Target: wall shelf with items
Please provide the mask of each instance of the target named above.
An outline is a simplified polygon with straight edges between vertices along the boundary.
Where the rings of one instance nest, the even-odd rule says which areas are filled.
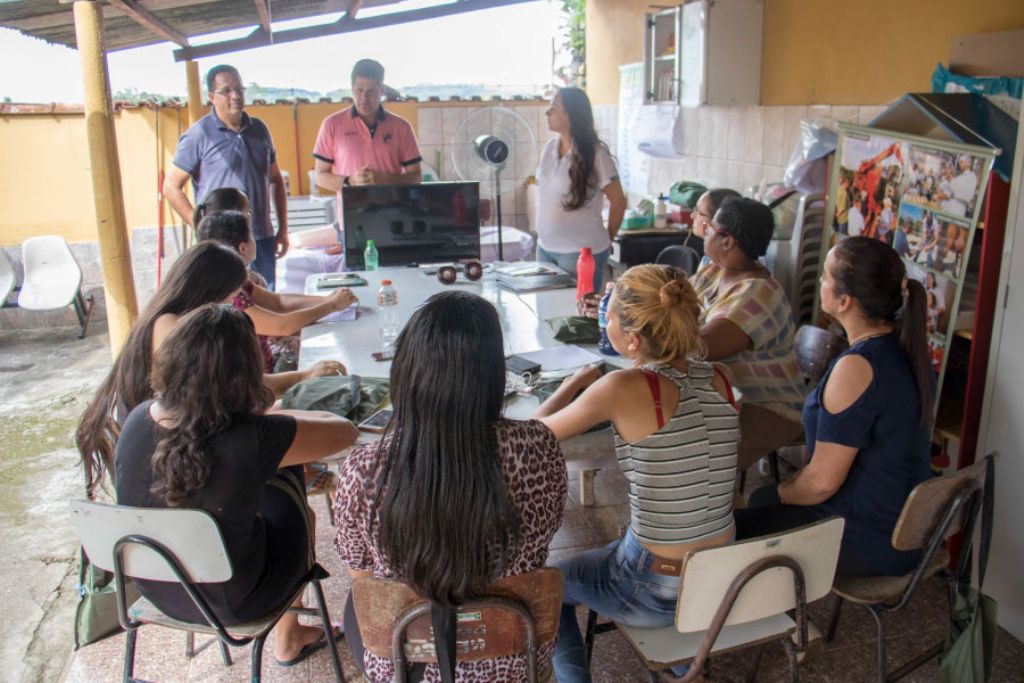
[[[690,0],[677,7],[645,15],[644,72],[645,102],[649,104],[668,102],[685,106],[714,105],[753,105],[759,103],[760,89],[763,0]]]

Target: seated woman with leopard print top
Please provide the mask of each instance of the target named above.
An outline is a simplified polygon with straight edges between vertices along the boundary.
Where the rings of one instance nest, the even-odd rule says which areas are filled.
[[[539,420],[519,421],[501,418],[506,376],[502,332],[496,309],[482,298],[465,292],[446,292],[431,297],[411,318],[398,338],[391,373],[393,416],[380,441],[353,449],[341,469],[335,507],[337,549],[354,577],[368,575],[397,578],[434,603],[451,608],[482,592],[497,579],[538,570],[546,564],[549,543],[560,525],[567,492],[566,466],[554,434]],[[526,678],[525,658],[505,657],[457,664],[455,674],[458,681],[520,681]],[[392,681],[395,663],[364,651],[351,596],[345,610],[346,639],[357,663],[371,682]],[[415,665],[408,680],[439,680],[438,665]],[[537,671],[549,671],[554,644],[540,648]]]

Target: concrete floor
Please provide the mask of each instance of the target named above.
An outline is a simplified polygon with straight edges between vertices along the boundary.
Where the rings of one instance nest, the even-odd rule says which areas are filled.
[[[72,621],[76,600],[77,543],[67,521],[66,502],[82,495],[82,477],[72,439],[74,426],[87,401],[110,365],[108,339],[101,323],[83,340],[76,340],[74,328],[0,333],[0,420],[0,547],[6,559],[0,602],[11,617],[0,622],[0,679],[14,681],[116,681],[121,677],[124,636],[117,635],[73,653]],[[248,651],[234,650],[235,665],[224,668],[216,647],[206,647],[192,661],[185,658],[182,634],[148,626],[140,632],[136,676],[149,681],[243,681],[248,679]],[[550,546],[553,561],[616,538],[628,517],[623,476],[616,471],[603,471],[596,476],[596,507],[580,507],[574,481],[563,524]],[[801,668],[802,681],[867,681],[874,677],[874,627],[865,610],[848,605],[836,640]],[[940,638],[947,624],[944,587],[938,580],[926,582],[907,610],[889,621],[891,667]],[[599,636],[592,668],[596,682],[647,681],[644,667],[618,633]],[[324,584],[332,617],[339,620],[350,582],[336,555],[324,497],[312,498],[318,520],[317,556],[332,575]],[[265,653],[264,678],[269,681],[318,681],[331,679],[328,654],[321,652],[293,669],[279,669]],[[1024,644],[1000,630],[993,681],[1024,681]],[[750,652],[713,658],[710,680],[741,681],[753,660]],[[766,645],[758,681],[785,681],[786,669],[781,645]],[[830,597],[811,605],[811,620],[824,627],[831,604]],[[933,662],[905,680],[937,681],[937,666]],[[339,648],[349,681],[361,680],[344,645]]]
[[[67,501],[83,495],[84,483],[72,436],[81,412],[112,362],[104,323],[96,323],[83,341],[76,338],[77,328],[0,332],[0,556],[5,557],[4,579],[0,584],[0,604],[9,617],[0,621],[0,679],[11,681],[57,681],[74,647],[71,626],[76,600],[75,586],[77,580],[76,539],[68,524]]]

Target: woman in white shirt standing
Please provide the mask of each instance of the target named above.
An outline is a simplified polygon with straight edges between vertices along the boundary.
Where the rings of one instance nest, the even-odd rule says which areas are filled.
[[[567,87],[556,93],[546,114],[549,130],[559,135],[547,143],[542,152],[536,176],[538,185],[538,208],[537,223],[538,239],[537,260],[555,263],[575,277],[577,260],[582,248],[590,248],[595,260],[594,291],[600,293],[604,268],[610,253],[611,241],[618,232],[626,207],[626,200],[615,165],[607,146],[597,135],[590,102],[585,92],[579,88]],[[609,198],[610,206],[607,229],[602,220],[603,197]]]

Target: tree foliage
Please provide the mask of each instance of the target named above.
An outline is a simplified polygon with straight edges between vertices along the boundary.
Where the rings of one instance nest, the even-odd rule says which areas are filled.
[[[558,54],[561,65],[556,68],[555,75],[566,85],[585,87],[586,83],[585,64],[586,30],[586,0],[560,0],[561,10],[560,43],[558,49]]]

